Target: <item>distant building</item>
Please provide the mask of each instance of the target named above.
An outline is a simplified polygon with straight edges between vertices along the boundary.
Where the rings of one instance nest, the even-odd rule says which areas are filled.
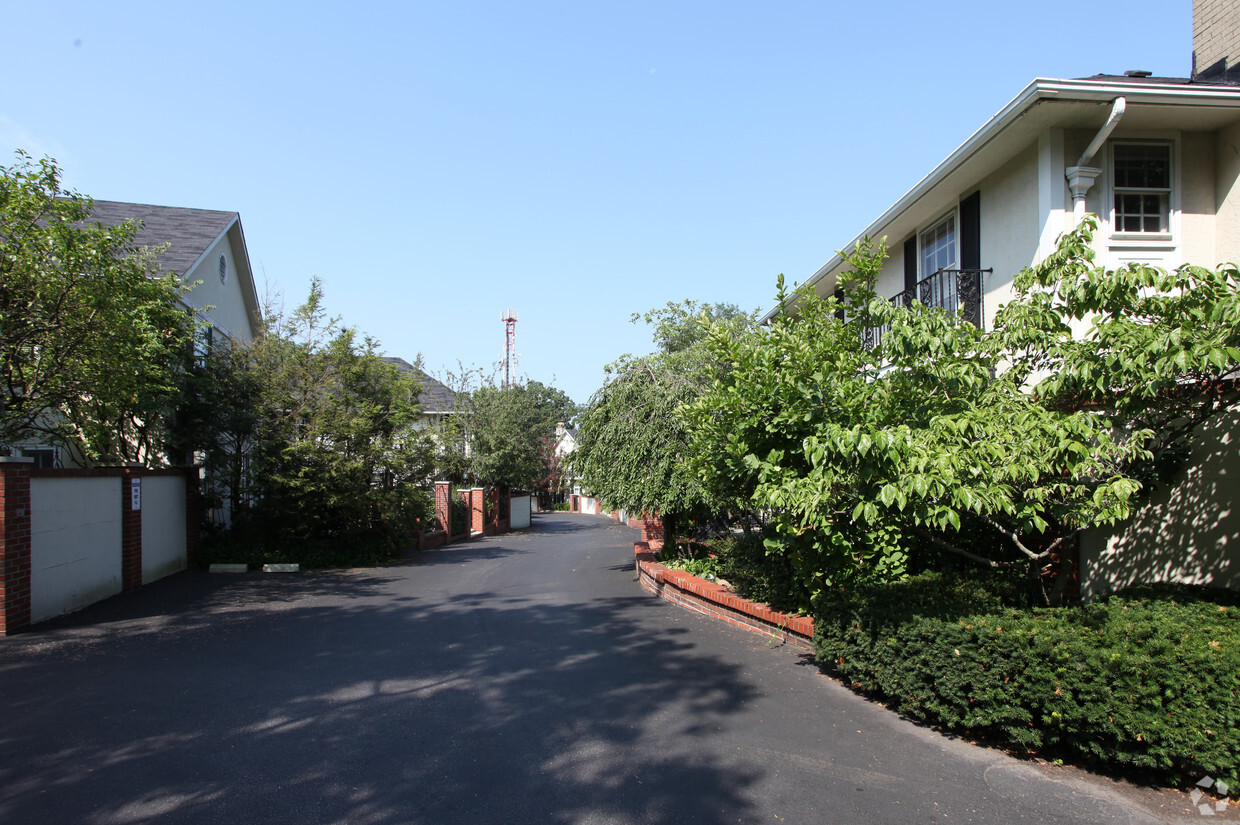
[[[386,356],[381,360],[394,366],[402,373],[412,374],[420,381],[422,389],[418,399],[422,418],[419,427],[428,427],[442,420],[446,416],[452,415],[458,412],[455,392],[416,366],[401,358]]]

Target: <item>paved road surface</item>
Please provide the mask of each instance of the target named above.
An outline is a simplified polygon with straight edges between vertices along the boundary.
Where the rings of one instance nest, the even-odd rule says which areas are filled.
[[[0,642],[0,823],[15,825],[158,823],[426,823],[653,823],[1149,823],[1158,813],[1108,789],[938,736],[868,704],[818,673],[800,653],[676,608],[640,590],[632,570],[634,531],[595,516],[542,515],[530,531],[425,552],[404,563],[362,571],[231,577],[186,573]]]

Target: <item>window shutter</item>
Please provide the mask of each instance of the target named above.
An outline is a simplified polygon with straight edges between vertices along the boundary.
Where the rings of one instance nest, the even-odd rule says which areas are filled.
[[[904,242],[904,289],[907,291],[915,289],[918,279],[917,239],[915,235]]]
[[[966,270],[976,270],[981,269],[980,245],[980,192],[975,192],[960,202],[960,268]]]

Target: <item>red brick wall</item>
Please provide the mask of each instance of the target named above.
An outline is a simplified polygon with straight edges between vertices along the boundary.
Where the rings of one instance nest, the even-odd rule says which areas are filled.
[[[140,588],[142,581],[142,510],[133,508],[133,490],[136,484],[141,494],[141,470],[125,470],[122,479],[122,589],[126,592]]]
[[[662,519],[658,513],[642,513],[642,541],[650,544],[653,549],[662,549],[664,538],[664,524]]]
[[[771,609],[767,605],[746,600],[720,585],[697,578],[683,571],[671,571],[657,561],[651,547],[646,542],[638,542],[634,548],[639,581],[645,589],[673,603],[723,621],[812,651],[813,621],[809,617],[787,615]]]
[[[471,533],[483,533],[485,529],[485,491],[481,488],[476,488],[468,491],[468,502],[471,514]]]
[[[450,534],[451,528],[450,495],[451,484],[447,481],[435,482],[434,506],[435,510],[435,529],[442,531],[446,534]]]
[[[30,582],[31,552],[30,472],[33,460],[0,460],[0,635],[7,635],[30,623],[31,595]]]

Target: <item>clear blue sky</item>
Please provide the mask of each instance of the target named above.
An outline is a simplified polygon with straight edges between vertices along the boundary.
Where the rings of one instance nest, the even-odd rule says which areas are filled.
[[[1191,67],[1191,2],[1139,0],[1126,3],[891,2],[564,2],[246,3],[3,2],[5,68],[0,77],[0,164],[10,165],[15,147],[59,160],[69,186],[96,198],[239,211],[255,270],[292,305],[305,296],[312,275],[325,280],[328,308],[405,359],[422,354],[430,371],[497,362],[503,346],[502,309],[515,308],[522,374],[558,386],[582,403],[603,383],[603,365],[624,353],[650,351],[648,329],[628,323],[631,314],[685,298],[767,309],[778,272],[802,281],[1036,77],[1078,77],[1136,69],[1184,77]]]

